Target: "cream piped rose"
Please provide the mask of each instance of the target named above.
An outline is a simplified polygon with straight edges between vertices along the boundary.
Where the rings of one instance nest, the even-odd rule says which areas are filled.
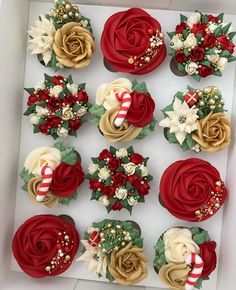
[[[163,239],[165,244],[165,254],[166,260],[167,262],[180,263],[184,263],[186,256],[187,256],[192,253],[199,253],[199,248],[197,244],[193,241],[191,231],[187,229],[173,228],[165,232]]]
[[[129,94],[132,90],[132,84],[128,79],[124,78],[119,78],[110,83],[106,83],[99,86],[96,93],[96,103],[97,105],[101,105],[107,110],[109,110],[114,107],[120,104],[115,95],[117,92],[118,94],[126,90]]]
[[[44,146],[46,147],[40,147],[33,150],[27,157],[25,161],[24,166],[29,172],[34,174],[37,175],[39,174],[39,170],[43,165],[48,164],[53,170],[58,166],[61,161],[61,154],[59,150],[53,147],[48,147]]]

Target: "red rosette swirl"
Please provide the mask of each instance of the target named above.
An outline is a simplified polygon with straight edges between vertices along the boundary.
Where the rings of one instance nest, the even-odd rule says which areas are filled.
[[[53,176],[52,181],[50,186],[50,190],[56,195],[60,197],[68,197],[74,194],[79,186],[81,185],[84,180],[84,173],[82,169],[81,165],[79,161],[77,161],[76,164],[72,165],[62,162],[59,165],[53,172]]]
[[[145,56],[147,50],[150,46],[150,38],[155,31],[161,32],[161,26],[159,22],[142,9],[138,8],[133,8],[113,14],[106,22],[104,28],[101,38],[101,49],[105,59],[112,67],[118,71],[140,75],[150,72],[157,68],[164,60],[166,56],[166,47],[164,42],[155,49],[156,53],[149,61],[135,67],[134,63],[127,62],[132,57],[136,57],[136,59],[140,59]]]
[[[160,192],[159,194],[160,200],[164,207],[173,215],[180,219],[192,222],[206,220],[216,213],[227,197],[227,191],[220,177],[220,175],[217,169],[209,163],[203,160],[196,158],[189,158],[189,159],[177,161],[170,165],[164,172],[161,178],[160,185]]]
[[[75,227],[70,223],[59,217],[52,215],[36,215],[25,221],[18,229],[14,236],[12,244],[13,255],[21,268],[25,273],[34,278],[42,278],[48,276],[54,276],[59,275],[68,269],[77,251],[80,239],[79,240],[79,235]],[[57,241],[65,239],[65,237],[68,244],[65,246]],[[59,256],[60,249],[60,245],[63,255]]]

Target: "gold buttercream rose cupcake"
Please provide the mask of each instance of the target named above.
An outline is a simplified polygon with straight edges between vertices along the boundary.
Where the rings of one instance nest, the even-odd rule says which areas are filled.
[[[83,255],[78,260],[87,264],[90,271],[101,277],[107,278],[110,282],[114,281],[123,286],[132,285],[138,283],[146,278],[148,273],[147,266],[147,259],[144,253],[143,244],[143,240],[141,237],[141,231],[139,227],[134,221],[105,220],[91,224],[93,225],[85,232],[84,240],[82,242],[84,246]]]
[[[97,89],[96,98],[96,104],[89,111],[95,116],[92,121],[99,129],[106,139],[111,142],[129,142],[135,139],[142,139],[152,131],[154,131],[156,120],[154,116],[155,103],[147,89],[145,83],[138,83],[137,81],[131,82],[125,78],[118,78],[112,82],[103,84]]]
[[[187,228],[179,227],[168,229],[161,237],[160,237],[155,246],[155,258],[153,264],[155,272],[158,274],[161,281],[167,288],[173,290],[190,290],[194,288],[201,288],[204,280],[208,280],[211,273],[215,270],[217,262],[216,250],[216,242],[210,239],[208,232],[198,227]]]
[[[29,49],[31,50],[31,54],[36,54],[40,62],[47,67],[52,67],[56,72],[62,67],[80,69],[90,64],[92,55],[95,50],[95,46],[90,20],[81,15],[77,6],[72,5],[68,0],[54,0],[54,7],[50,13],[45,15],[41,15],[35,23],[35,26],[28,31],[30,37],[29,44]]]
[[[225,114],[224,103],[221,92],[216,86],[209,86],[202,90],[198,90],[188,87],[187,92],[177,92],[172,103],[162,110],[165,117],[159,124],[160,126],[164,127],[164,134],[169,143],[175,143],[180,145],[183,150],[193,150],[197,152],[203,151],[206,152],[216,152],[225,149],[230,145],[231,139],[231,122],[227,115]]]

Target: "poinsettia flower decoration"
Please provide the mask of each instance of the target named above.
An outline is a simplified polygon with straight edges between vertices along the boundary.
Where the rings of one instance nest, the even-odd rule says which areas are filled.
[[[175,31],[168,33],[168,34],[171,39],[169,55],[172,55],[178,70],[184,74],[193,76],[197,81],[210,75],[222,76],[222,73],[229,63],[236,60],[236,56],[233,56],[235,45],[233,42],[233,37],[235,36],[236,32],[231,31],[231,23],[224,23],[223,18],[224,14],[222,12],[219,16],[214,16],[210,14],[204,14],[200,12],[195,12],[187,17],[181,14],[180,17],[181,23],[176,26]]]

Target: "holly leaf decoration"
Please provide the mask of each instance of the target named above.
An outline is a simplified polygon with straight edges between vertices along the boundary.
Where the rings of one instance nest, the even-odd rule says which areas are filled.
[[[29,106],[25,112],[24,113],[25,116],[28,116],[36,111],[35,110],[36,105],[34,104],[30,106]]]
[[[35,177],[35,175],[31,173],[25,168],[24,167],[20,174],[20,176],[23,180],[25,184],[26,183],[27,184],[30,180],[31,179]]]
[[[92,106],[89,111],[90,111],[90,113],[97,117],[99,117],[99,120],[105,112],[106,111],[104,107],[101,105],[96,105],[96,104]]]
[[[74,193],[74,194],[66,198],[60,199],[59,203],[60,201],[60,203],[68,206],[72,200],[76,200],[77,196],[77,192]]]
[[[193,240],[199,245],[204,243],[205,242],[209,241],[210,239],[208,232],[203,230],[204,231],[199,232],[201,233],[196,234],[193,236]]]
[[[35,90],[34,88],[24,88],[24,89],[27,93],[31,95]]]
[[[62,151],[66,150],[66,148],[63,142],[58,142],[54,144],[54,147],[60,151]]]
[[[142,129],[139,134],[136,138],[137,139],[143,139],[148,135],[149,135],[151,131],[154,131],[156,123],[157,123],[157,120],[154,118],[153,118],[150,124],[142,128]]]
[[[61,151],[61,161],[68,164],[72,165],[76,164],[77,160],[77,156],[75,151],[74,148],[70,147],[66,148],[65,150]]]
[[[207,277],[203,277],[205,278],[200,278],[197,280],[195,285],[193,286],[198,289],[202,288],[202,284],[204,280],[208,280],[211,278]]]
[[[148,92],[145,82],[142,82],[138,83],[137,80],[134,80],[132,83],[132,89],[133,91],[137,91],[139,93],[146,93]]]

